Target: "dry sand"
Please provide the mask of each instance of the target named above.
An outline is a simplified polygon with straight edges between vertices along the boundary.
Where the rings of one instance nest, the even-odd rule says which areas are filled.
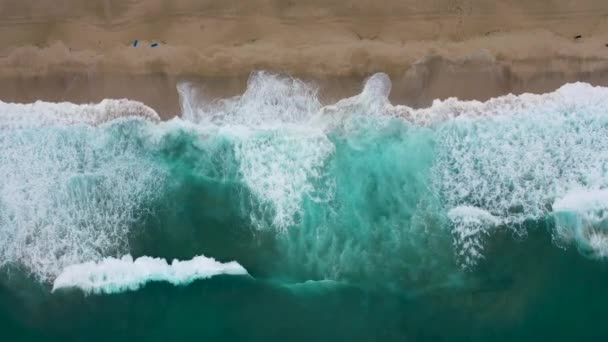
[[[0,0],[0,100],[28,102],[38,99],[81,102],[97,101],[107,97],[125,97],[143,101],[168,117],[178,112],[175,83],[184,79],[200,83],[209,97],[232,95],[241,92],[251,71],[261,69],[285,73],[317,82],[326,101],[356,93],[362,79],[374,72],[383,71],[390,75],[394,84],[391,96],[393,102],[418,106],[428,105],[432,99],[453,96],[465,99],[484,99],[506,93],[551,91],[564,83],[578,80],[608,86],[608,1],[604,0],[212,0]],[[135,39],[139,40],[138,48],[131,45]]]

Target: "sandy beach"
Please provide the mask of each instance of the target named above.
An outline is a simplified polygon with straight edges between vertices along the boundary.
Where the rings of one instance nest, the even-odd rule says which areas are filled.
[[[168,118],[179,113],[176,83],[184,79],[199,84],[208,98],[238,94],[245,86],[248,75],[255,70],[267,70],[291,75],[318,83],[323,100],[328,102],[357,92],[364,78],[375,72],[385,71],[393,81],[392,102],[418,107],[427,105],[435,98],[485,99],[506,93],[547,92],[571,81],[583,81],[598,85],[608,85],[608,2],[600,0],[514,0],[510,1],[462,0],[417,1],[413,0],[353,1],[316,0],[302,1],[277,0],[225,1],[60,0],[52,2],[1,0],[0,8],[0,99],[4,101],[29,102],[37,100],[84,102],[98,101],[104,98],[127,98],[143,101]]]

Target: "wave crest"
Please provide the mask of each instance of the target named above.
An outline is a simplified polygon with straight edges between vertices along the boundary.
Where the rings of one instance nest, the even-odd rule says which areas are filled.
[[[86,293],[103,294],[110,294],[136,290],[151,282],[166,282],[176,285],[186,285],[200,279],[204,279],[219,275],[248,275],[247,271],[235,261],[224,263],[219,262],[214,259],[203,256],[198,256],[186,261],[173,260],[170,264],[164,259],[145,256],[133,259],[129,254],[120,259],[106,258],[98,262],[89,262],[67,266],[54,281],[53,291],[68,288],[78,288]]]

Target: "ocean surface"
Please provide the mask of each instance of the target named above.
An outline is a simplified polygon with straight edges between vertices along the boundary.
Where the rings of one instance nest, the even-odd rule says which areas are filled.
[[[92,105],[38,102],[30,104],[0,103],[0,341],[595,341],[608,341],[608,89],[576,82],[544,95],[509,95],[482,102],[448,99],[419,110],[390,104],[387,97],[391,84],[386,74],[370,76],[359,95],[322,106],[315,86],[286,76],[262,72],[253,74],[243,95],[211,101],[186,82],[178,86],[182,108],[180,117],[164,122],[145,104],[124,100],[108,100]]]

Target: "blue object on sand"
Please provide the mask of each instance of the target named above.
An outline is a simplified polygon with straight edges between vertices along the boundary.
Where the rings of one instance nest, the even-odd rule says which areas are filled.
[[[151,47],[157,47],[158,45],[158,43],[155,43],[151,44]]]
[[[138,43],[138,40],[134,40],[133,45],[133,47],[137,47]]]

